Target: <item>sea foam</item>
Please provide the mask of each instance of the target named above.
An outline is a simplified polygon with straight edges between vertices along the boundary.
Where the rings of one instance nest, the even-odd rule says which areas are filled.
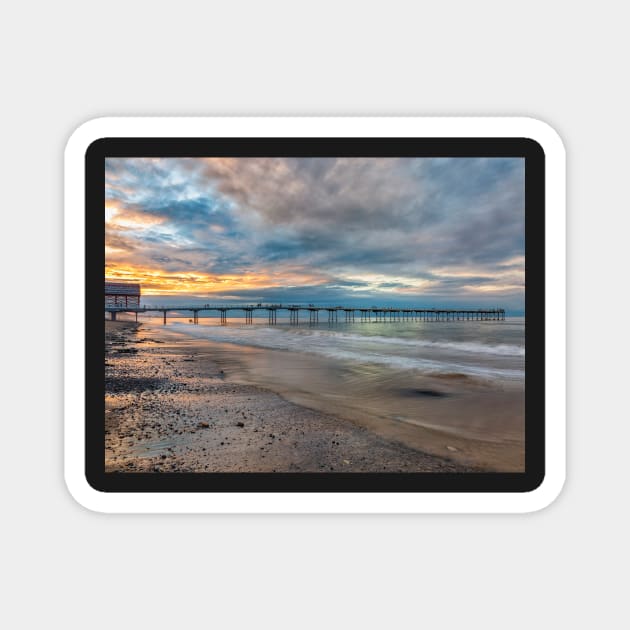
[[[515,380],[524,378],[524,370],[500,366],[492,363],[492,357],[518,358],[524,356],[524,348],[516,345],[453,341],[435,341],[378,336],[362,335],[338,331],[285,327],[192,325],[174,321],[173,326],[179,331],[194,337],[213,341],[267,349],[309,353],[355,363],[371,363],[404,370],[418,370],[427,374],[446,374],[459,373],[483,378]],[[470,362],[475,356],[487,356],[489,360]]]

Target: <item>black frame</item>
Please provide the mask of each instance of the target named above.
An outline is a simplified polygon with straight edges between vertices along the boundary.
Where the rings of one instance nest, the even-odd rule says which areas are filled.
[[[85,170],[86,339],[85,473],[88,483],[96,490],[106,492],[530,492],[543,482],[545,470],[545,154],[538,142],[527,138],[480,138],[103,138],[95,141],[86,149]],[[103,210],[105,201],[105,157],[521,157],[525,159],[525,344],[525,473],[218,473],[105,473],[104,326],[97,314],[102,308],[105,259]]]

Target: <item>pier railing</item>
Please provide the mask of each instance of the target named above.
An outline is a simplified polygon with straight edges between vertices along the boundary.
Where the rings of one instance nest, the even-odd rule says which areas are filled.
[[[329,306],[269,304],[243,305],[206,305],[176,306],[142,306],[134,308],[122,306],[105,306],[105,312],[110,314],[111,319],[115,321],[117,313],[132,313],[136,315],[147,313],[159,313],[163,315],[163,321],[166,325],[167,313],[183,312],[192,313],[192,323],[199,324],[199,313],[208,312],[216,312],[222,325],[228,324],[228,314],[237,311],[244,313],[246,324],[253,324],[254,313],[260,311],[266,312],[269,325],[277,325],[277,312],[288,312],[290,324],[297,325],[300,321],[300,313],[308,313],[309,324],[319,323],[321,312],[329,323],[346,322],[376,322],[425,321],[429,322],[456,321],[505,321],[505,309],[500,308],[490,309],[465,309],[421,308]]]

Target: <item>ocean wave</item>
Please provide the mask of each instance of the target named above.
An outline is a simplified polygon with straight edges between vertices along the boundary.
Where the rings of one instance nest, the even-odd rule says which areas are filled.
[[[453,342],[447,343],[347,334],[319,334],[315,331],[293,333],[283,329],[262,327],[235,327],[201,326],[175,322],[173,326],[191,336],[218,342],[230,343],[268,349],[304,352],[346,361],[378,364],[397,369],[415,369],[427,374],[442,374],[459,373],[483,378],[520,379],[524,377],[524,370],[440,360],[432,358],[413,356],[404,356],[390,352],[385,352],[387,346],[416,346],[424,348],[441,348],[446,347],[470,353],[474,351],[474,346],[488,347],[481,344]],[[370,343],[377,344],[377,351]]]
[[[398,369],[415,369],[429,375],[433,374],[437,375],[458,373],[483,378],[500,378],[512,380],[518,380],[524,378],[524,371],[520,370],[490,367],[434,360],[423,358],[416,358],[393,355],[387,355],[364,352],[356,352],[345,350],[339,350],[330,348],[317,353],[333,358],[362,363],[366,362],[383,365]]]
[[[511,356],[520,357],[525,355],[525,348],[517,345],[503,344],[485,344],[476,342],[434,341],[389,337],[362,335],[356,335],[344,333],[336,333],[329,334],[325,332],[317,331],[313,331],[310,335],[315,336],[320,335],[349,341],[368,342],[392,346],[392,345],[450,350],[460,352],[479,354],[479,353],[502,356]]]

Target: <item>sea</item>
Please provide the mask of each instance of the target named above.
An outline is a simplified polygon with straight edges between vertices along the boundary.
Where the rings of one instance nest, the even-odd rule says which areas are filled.
[[[192,324],[187,317],[168,318],[168,327],[195,338],[256,348],[306,354],[362,364],[370,364],[399,369],[414,370],[427,375],[459,374],[486,379],[520,381],[524,380],[525,334],[525,317],[509,317],[504,321],[465,321],[431,322],[407,320],[395,322],[346,322],[309,324],[308,322],[295,325],[279,317],[277,325],[269,326],[266,319],[254,319],[252,324],[245,324],[243,319],[234,318],[226,325],[220,325],[216,317],[199,318],[199,324]],[[160,317],[150,317],[154,324],[163,322]]]

